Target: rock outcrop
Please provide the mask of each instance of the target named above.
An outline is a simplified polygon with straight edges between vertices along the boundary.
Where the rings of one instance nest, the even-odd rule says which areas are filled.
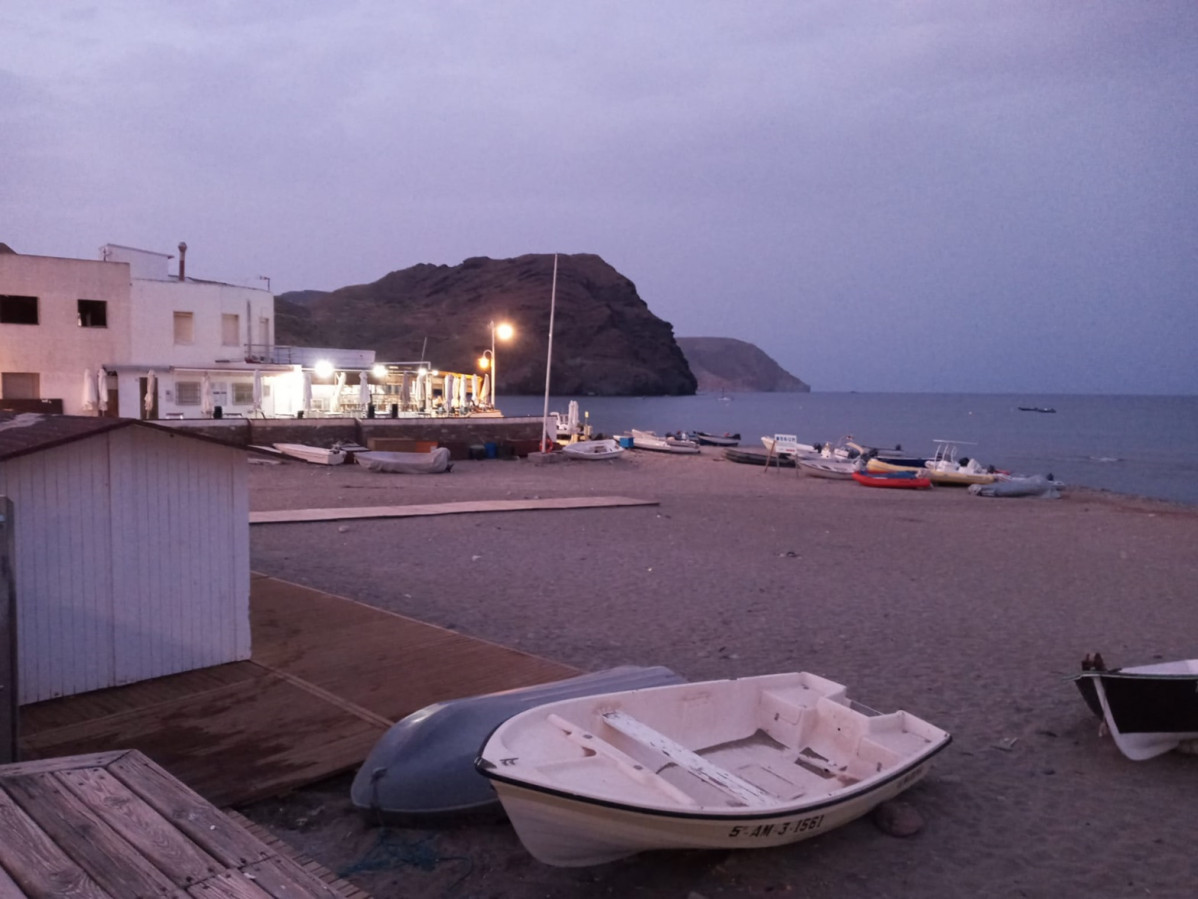
[[[783,369],[769,356],[753,344],[730,338],[708,338],[678,338],[677,342],[685,355],[691,370],[698,382],[698,390],[702,392],[810,392],[810,386]]]
[[[396,362],[428,360],[443,370],[477,372],[479,357],[492,346],[489,322],[510,322],[516,331],[513,340],[496,344],[500,390],[505,393],[537,394],[544,391],[554,259],[552,254],[530,254],[511,259],[471,258],[456,266],[421,264],[391,273],[371,284],[344,287],[331,292],[305,291],[281,294],[276,301],[276,340],[278,344],[375,349],[378,360]],[[698,386],[669,324],[653,315],[633,284],[595,254],[559,255],[550,388],[557,395],[690,395]]]

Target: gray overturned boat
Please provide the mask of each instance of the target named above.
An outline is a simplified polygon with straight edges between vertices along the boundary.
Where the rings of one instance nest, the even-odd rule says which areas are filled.
[[[370,451],[353,453],[356,463],[370,471],[388,473],[443,473],[451,470],[450,451],[445,447],[436,447],[427,452],[402,452]]]
[[[351,800],[356,807],[381,821],[420,818],[447,818],[460,815],[501,814],[500,802],[489,780],[475,770],[475,761],[484,742],[496,727],[515,714],[549,702],[598,694],[682,683],[686,680],[667,667],[622,666],[554,682],[431,704],[396,723],[378,741],[355,776],[351,789]]]

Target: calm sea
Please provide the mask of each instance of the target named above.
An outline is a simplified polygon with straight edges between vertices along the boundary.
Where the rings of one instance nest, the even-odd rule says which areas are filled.
[[[742,445],[760,446],[760,436],[778,433],[796,434],[802,443],[828,442],[851,434],[860,443],[882,447],[900,446],[914,455],[930,455],[938,438],[972,443],[961,451],[989,465],[1021,474],[1051,474],[1066,483],[1198,505],[1198,396],[1144,396],[827,393],[793,394],[751,393],[684,397],[575,397],[595,431],[610,435],[636,428],[661,432],[683,430],[742,434]],[[502,395],[498,406],[508,415],[541,415],[544,397]],[[570,397],[550,397],[549,410],[565,413]],[[1021,411],[1020,406],[1056,409],[1053,413]]]

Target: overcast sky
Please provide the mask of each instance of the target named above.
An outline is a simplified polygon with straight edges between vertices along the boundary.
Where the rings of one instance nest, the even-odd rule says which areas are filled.
[[[269,276],[274,292],[364,283],[418,263],[457,264],[467,257],[586,252],[598,254],[636,284],[641,298],[681,336],[725,336],[751,341],[816,390],[1151,393],[1198,393],[1198,4],[1193,0],[934,0],[907,2],[493,0],[487,1],[6,0],[0,4],[0,239],[22,253],[93,258],[107,241],[170,253],[187,241],[189,275],[233,281]]]

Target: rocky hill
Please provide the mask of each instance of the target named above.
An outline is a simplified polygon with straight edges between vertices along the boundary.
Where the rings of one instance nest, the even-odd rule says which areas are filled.
[[[684,354],[701,392],[810,392],[810,386],[783,369],[769,356],[753,344],[730,338],[678,338],[677,342]]]
[[[544,391],[554,257],[549,254],[530,254],[511,259],[471,258],[456,266],[422,264],[391,273],[370,284],[344,287],[331,292],[302,291],[278,295],[276,302],[276,340],[279,344],[374,349],[380,361],[400,362],[427,359],[442,369],[475,372],[481,352],[491,347],[490,322],[510,322],[516,331],[512,341],[496,345],[501,393],[537,394]],[[697,381],[675,339],[671,325],[653,315],[637,293],[635,285],[595,254],[559,255],[552,355],[551,391],[559,395],[687,395],[696,392]]]

